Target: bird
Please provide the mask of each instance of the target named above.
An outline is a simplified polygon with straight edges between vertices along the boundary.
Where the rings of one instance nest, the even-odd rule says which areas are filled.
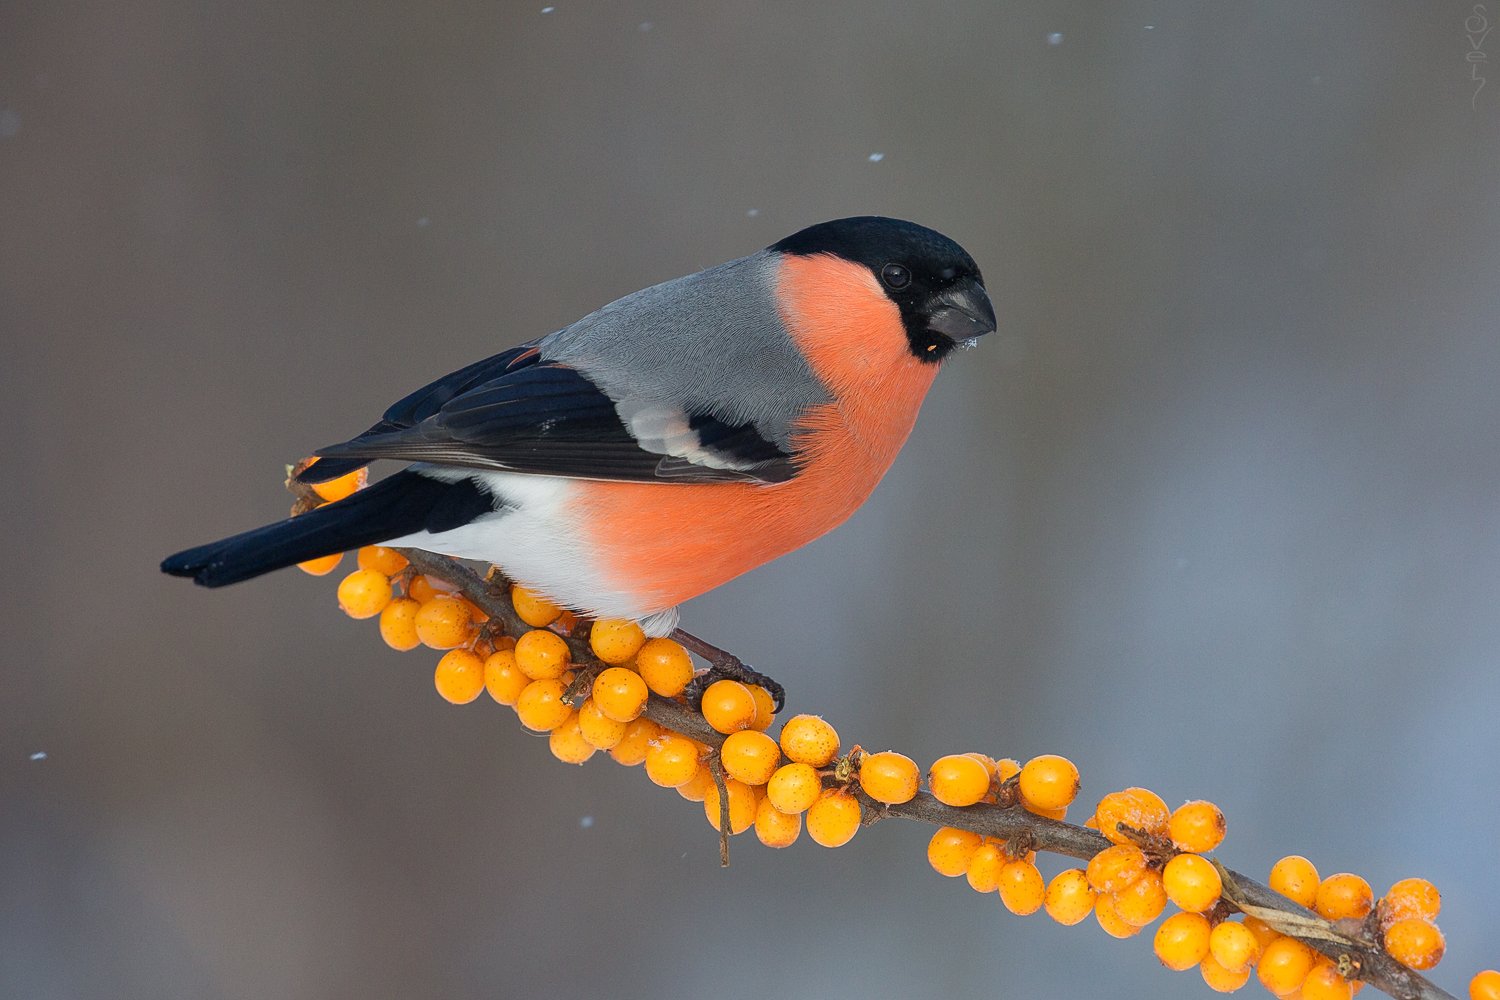
[[[228,585],[311,559],[378,543],[489,563],[531,591],[585,617],[635,620],[650,637],[673,633],[681,604],[817,538],[841,524],[867,499],[902,449],[941,363],[996,328],[995,312],[976,262],[958,243],[930,228],[894,218],[861,216],[813,224],[755,253],[627,295],[563,328],[446,374],[396,402],[366,432],[315,452],[320,460],[298,474],[303,483],[325,482],[385,459],[408,464],[362,490],[310,512],[172,555],[160,567],[209,588]]]

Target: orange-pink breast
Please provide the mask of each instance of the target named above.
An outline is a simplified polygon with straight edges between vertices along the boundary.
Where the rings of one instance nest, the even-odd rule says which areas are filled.
[[[937,368],[910,355],[897,311],[866,268],[831,257],[785,257],[780,266],[777,290],[783,321],[834,399],[805,413],[795,442],[805,461],[798,475],[782,484],[723,483],[682,485],[647,483],[580,483],[573,501],[602,570],[654,610],[672,607],[809,542],[842,523],[870,495],[908,437]]]

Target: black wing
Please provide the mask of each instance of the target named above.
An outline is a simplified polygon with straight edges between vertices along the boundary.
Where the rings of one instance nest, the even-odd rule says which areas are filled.
[[[538,342],[532,341],[475,362],[440,378],[409,394],[388,407],[380,421],[344,445],[351,445],[360,440],[407,429],[438,413],[442,406],[459,395],[516,369],[537,363],[540,357]],[[356,457],[352,454],[346,458],[326,457],[297,476],[300,482],[319,483],[334,479],[367,465],[371,459]]]
[[[535,345],[524,345],[446,376],[393,405],[378,424],[351,441],[318,450],[321,460],[308,471],[322,481],[378,459],[395,459],[474,468],[595,479],[692,483],[734,481],[781,482],[796,474],[793,456],[762,436],[752,424],[731,425],[707,413],[679,413],[679,430],[669,446],[657,440],[649,450],[622,420],[614,401],[576,368],[541,359]]]

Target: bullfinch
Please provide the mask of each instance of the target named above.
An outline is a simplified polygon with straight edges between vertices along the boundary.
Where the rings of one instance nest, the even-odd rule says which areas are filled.
[[[634,619],[652,636],[673,632],[681,603],[811,541],[842,523],[871,494],[907,438],[942,360],[996,326],[979,267],[957,243],[929,228],[885,217],[856,217],[816,224],[748,256],[630,294],[554,333],[458,369],[396,402],[364,433],[316,452],[322,459],[300,474],[304,482],[324,482],[384,458],[411,463],[362,491],[303,515],[172,555],[161,569],[214,588],[308,560],[370,544],[415,548],[495,564],[508,576],[559,605],[593,617]]]

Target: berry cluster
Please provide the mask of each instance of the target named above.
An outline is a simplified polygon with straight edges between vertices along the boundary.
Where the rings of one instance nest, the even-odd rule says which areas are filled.
[[[1036,814],[1060,821],[1080,788],[1078,769],[1068,759],[1053,755],[1037,756],[1023,766],[1013,759],[995,759],[978,752],[940,757],[927,772],[928,788],[934,798],[948,806],[963,807],[981,803],[1019,805]],[[954,827],[942,827],[928,840],[928,860],[935,870],[948,877],[966,876],[969,885],[979,892],[996,892],[1007,910],[1020,915],[1032,914],[1046,905],[1051,912],[1053,895],[1035,864],[1035,852],[1025,846]],[[1076,907],[1084,897],[1069,893],[1067,877],[1053,880],[1059,908]],[[1083,910],[1068,923],[1075,923],[1093,907],[1091,893]]]
[[[1384,896],[1377,901],[1368,882],[1356,874],[1340,873],[1321,878],[1315,866],[1307,858],[1294,855],[1281,858],[1272,868],[1267,882],[1272,889],[1330,921],[1348,920],[1365,924],[1378,932],[1388,954],[1407,967],[1416,970],[1427,970],[1437,965],[1445,951],[1445,941],[1435,922],[1440,906],[1440,893],[1429,881],[1416,878],[1403,879],[1392,885]],[[1276,992],[1275,986],[1267,981],[1266,986]]]
[[[685,693],[697,674],[687,649],[669,638],[647,638],[634,621],[586,621],[517,585],[510,588],[510,605],[526,627],[513,636],[448,581],[416,572],[400,552],[371,545],[357,551],[357,568],[338,584],[338,604],[351,618],[379,618],[380,635],[394,650],[442,649],[433,677],[438,693],[450,703],[469,703],[487,691],[494,701],[513,708],[524,728],[549,734],[550,751],[562,762],[581,764],[602,750],[623,766],[641,765],[649,780],[703,806],[706,820],[725,837],[752,829],[763,844],[781,849],[799,840],[805,818],[809,839],[828,848],[846,845],[875,813],[914,802],[924,790],[959,824],[967,807],[1017,807],[1062,822],[1080,787],[1079,769],[1064,757],[1044,754],[1025,763],[969,752],[941,757],[923,774],[914,760],[894,751],[867,753],[856,746],[840,757],[840,737],[831,725],[815,715],[796,715],[772,739],[773,700],[765,689],[731,680],[715,680],[702,692],[701,705],[687,736],[645,717],[653,695],[686,706]],[[1277,929],[1224,898],[1224,869],[1207,857],[1225,838],[1225,816],[1211,801],[1190,801],[1172,811],[1155,792],[1135,786],[1103,796],[1084,825],[1106,838],[1110,846],[1075,853],[1087,863],[1043,879],[1030,836],[1002,839],[953,825],[939,827],[927,843],[928,861],[937,872],[998,896],[1007,909],[1022,916],[1042,910],[1065,926],[1093,917],[1105,932],[1120,939],[1135,936],[1175,906],[1154,932],[1153,947],[1162,964],[1174,970],[1196,969],[1216,992],[1238,991],[1253,975],[1281,1000],[1347,1000],[1362,989],[1357,963],[1342,965]],[[1432,883],[1413,877],[1396,882],[1378,901],[1364,878],[1346,872],[1322,877],[1308,859],[1293,854],[1272,866],[1268,886],[1358,940],[1380,940],[1387,955],[1414,971],[1433,968],[1443,956],[1445,941],[1436,924],[1441,898]],[[314,487],[320,501],[335,502],[363,486],[363,471]],[[1500,971],[1486,970],[1470,981],[1470,1000],[1500,1000]],[[340,562],[338,554],[301,565],[309,574],[326,575]]]
[[[1270,994],[1297,1000],[1348,1000],[1364,985],[1299,939],[1284,935],[1257,918],[1230,919],[1235,908],[1222,899],[1224,878],[1217,864],[1202,856],[1220,846],[1227,828],[1223,814],[1212,802],[1190,801],[1171,812],[1160,797],[1145,788],[1130,788],[1103,796],[1085,826],[1099,830],[1112,844],[1090,857],[1085,868],[1062,870],[1044,888],[1029,858],[1012,858],[1004,841],[951,827],[940,828],[928,844],[929,863],[943,876],[963,876],[979,892],[999,891],[1006,908],[1022,915],[1042,908],[1059,923],[1072,926],[1092,913],[1103,931],[1119,939],[1135,936],[1173,904],[1178,910],[1159,924],[1152,943],[1161,963],[1174,970],[1198,969],[1206,984],[1218,992],[1233,992],[1247,983],[1253,971]],[[1401,879],[1377,902],[1366,880],[1346,872],[1321,878],[1307,859],[1292,855],[1279,861],[1270,873],[1270,887],[1329,921],[1377,922],[1387,954],[1413,970],[1431,969],[1443,955],[1443,937],[1434,922],[1440,904],[1436,887],[1422,879]],[[1028,784],[1028,773],[1047,774],[1052,788],[1076,788],[1077,771],[1060,758],[1039,758],[1020,768],[1010,760],[995,762],[1001,794],[1010,775],[1018,775],[1021,805],[1047,816],[1047,806],[1072,796],[1062,793],[1047,801]],[[1485,971],[1473,981],[1472,997],[1500,999],[1500,974]],[[995,790],[956,801],[944,797],[935,781],[933,795],[952,805],[994,800]],[[930,776],[955,774],[961,768],[952,757],[940,760]]]

